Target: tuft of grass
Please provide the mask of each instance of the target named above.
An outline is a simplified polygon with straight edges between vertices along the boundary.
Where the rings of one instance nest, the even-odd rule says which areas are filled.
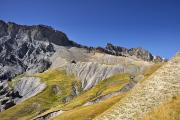
[[[72,110],[68,111],[65,112],[58,116],[52,119],[55,120],[90,120],[94,118],[102,113],[108,109],[120,100],[126,95],[124,94],[121,95],[119,95],[108,99],[102,102],[87,106],[84,106],[78,107]]]
[[[53,70],[47,72],[34,75],[34,77],[38,77],[42,79],[42,81],[46,83],[47,87],[42,92],[31,98],[7,110],[0,113],[0,116],[1,120],[14,120],[21,119],[23,120],[30,119],[47,110],[51,108],[61,104],[63,105],[64,103],[63,101],[65,97],[70,96],[71,96],[72,92],[72,83],[76,81],[74,77],[72,76],[67,76],[64,70]],[[53,87],[54,85],[59,86],[61,92],[59,93],[61,94],[55,94],[53,90]]]
[[[142,120],[180,120],[180,95],[177,95],[173,97],[171,101],[163,104],[156,108],[151,112],[150,112],[145,115],[144,116]]]

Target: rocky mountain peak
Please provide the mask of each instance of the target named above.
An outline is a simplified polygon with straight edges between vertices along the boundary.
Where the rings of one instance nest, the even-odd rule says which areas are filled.
[[[132,57],[133,55],[136,56],[138,58],[140,58],[147,61],[153,61],[153,55],[148,51],[144,49],[139,47],[140,48],[132,48],[128,50],[128,52]]]
[[[48,69],[51,65],[51,63],[49,59],[56,51],[55,50],[54,45],[60,46],[71,47],[80,47],[85,49],[89,49],[89,51],[94,50],[96,50],[105,53],[118,56],[126,56],[124,57],[134,56],[137,58],[147,61],[151,61],[160,62],[164,60],[160,57],[155,57],[148,51],[142,48],[132,48],[130,49],[118,46],[114,46],[113,44],[109,43],[107,44],[105,48],[100,47],[96,48],[84,46],[78,44],[68,39],[68,37],[63,32],[59,31],[56,30],[49,26],[43,25],[34,25],[30,26],[24,25],[19,25],[15,23],[11,22],[7,23],[1,20],[0,21],[0,75],[0,80],[10,79],[14,77],[19,74],[21,74],[25,72],[30,72],[34,73],[38,72],[42,72]]]
[[[19,74],[21,74],[27,71],[34,72],[42,72],[48,68],[51,64],[49,61],[49,58],[55,51],[53,44],[61,46],[77,46],[79,45],[74,42],[69,40],[68,38],[63,32],[54,30],[54,29],[48,26],[42,25],[35,25],[31,26],[21,25],[15,24],[17,23],[9,22],[7,23],[1,20],[0,21],[0,70],[1,68],[0,75],[0,80],[10,79],[14,77]]]
[[[157,56],[153,56],[152,53],[151,54],[148,50],[144,50],[146,49],[140,47],[136,48],[131,48],[129,49],[124,47],[116,46],[110,43],[106,43],[108,44],[103,48],[104,47],[97,47],[96,50],[100,52],[103,52],[109,54],[118,56],[122,56],[126,57],[133,56],[135,57],[146,61],[159,62],[167,61],[168,60],[161,58],[163,57]]]

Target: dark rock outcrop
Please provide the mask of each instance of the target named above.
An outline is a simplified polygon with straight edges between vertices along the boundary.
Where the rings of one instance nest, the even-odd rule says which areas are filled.
[[[42,25],[27,26],[23,25],[18,25],[14,23],[10,22],[6,23],[6,22],[0,20],[0,80],[5,80],[10,79],[14,77],[19,74],[21,74],[27,71],[34,73],[35,72],[42,72],[50,67],[51,63],[48,58],[55,52],[53,44],[59,45],[62,46],[81,46],[74,42],[69,40],[65,34],[63,32],[57,31],[48,26]]]
[[[132,48],[128,50],[129,55],[133,56],[137,56],[136,57],[146,61],[153,61],[153,55],[148,51],[142,48]]]
[[[49,58],[55,53],[55,49],[54,45],[63,46],[75,47],[79,47],[90,50],[89,51],[89,52],[93,51],[97,51],[113,55],[120,56],[128,57],[130,56],[134,56],[137,58],[147,61],[162,62],[163,60],[160,56],[156,57],[152,56],[152,54],[146,50],[142,48],[134,48],[128,49],[123,47],[115,46],[109,43],[107,45],[105,48],[99,47],[96,48],[84,46],[78,44],[74,42],[69,40],[67,36],[62,32],[55,30],[52,28],[48,26],[42,25],[34,25],[32,26],[20,25],[10,22],[7,23],[1,20],[0,21],[0,80],[9,80],[13,78],[17,75],[21,74],[27,71],[31,73],[42,72],[48,69],[51,65]],[[74,60],[73,63],[75,63]]]
[[[99,47],[95,48],[96,51],[109,54],[118,56],[122,56],[126,57],[131,56],[135,56],[135,57],[143,60],[146,61],[160,62],[167,61],[165,60],[159,56],[154,56],[148,51],[142,48],[130,48],[130,49],[118,46],[115,46],[109,43],[108,42],[105,48],[101,47]]]
[[[43,83],[41,83],[39,78],[31,77],[22,77],[22,78],[17,80],[15,84],[10,87],[7,81],[4,81],[0,82],[0,111],[6,110],[7,109],[17,104],[22,102],[31,97],[34,96],[40,92],[45,89],[46,85]]]
[[[2,81],[4,82],[0,82],[0,111],[6,110],[7,109],[15,105],[15,103],[14,99],[17,99],[18,97],[18,99],[22,97],[22,95],[21,97],[17,91],[16,92],[8,86],[8,85],[7,81]]]

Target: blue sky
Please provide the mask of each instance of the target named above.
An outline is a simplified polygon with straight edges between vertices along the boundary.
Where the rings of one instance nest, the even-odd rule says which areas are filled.
[[[36,24],[46,24],[66,33],[69,39],[73,40],[81,44],[92,46],[105,46],[107,42],[117,45],[129,48],[134,47],[142,47],[152,52],[153,54],[162,56],[168,58],[172,57],[176,53],[174,52],[180,51],[180,0],[0,0],[0,19],[7,21],[11,21],[15,22],[19,24],[25,24],[29,25]]]

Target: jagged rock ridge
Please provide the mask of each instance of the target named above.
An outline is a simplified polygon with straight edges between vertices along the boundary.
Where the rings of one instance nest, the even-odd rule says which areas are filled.
[[[109,44],[104,48],[100,47],[96,48],[83,46],[69,40],[65,34],[52,28],[48,26],[42,25],[24,26],[26,25],[18,25],[14,23],[7,23],[0,20],[0,80],[12,80],[15,76],[26,72],[31,74],[24,74],[25,77],[22,77],[22,79],[16,81],[17,83],[11,91],[8,86],[7,81],[3,81],[1,86],[0,86],[2,94],[0,101],[4,102],[0,106],[2,111],[31,97],[42,91],[46,85],[40,82],[40,78],[30,77],[33,73],[42,72],[48,69],[47,73],[49,71],[61,68],[66,71],[67,75],[72,74],[80,80],[80,86],[83,91],[87,91],[91,88],[98,84],[100,81],[119,73],[127,73],[134,77],[132,78],[137,78],[136,75],[143,74],[144,70],[156,62],[160,62],[165,61],[160,57],[154,57],[151,53],[146,50],[142,48],[133,48],[129,49]],[[133,81],[128,83],[123,89],[107,95],[94,101],[94,102],[98,102],[102,100],[118,94],[124,91],[128,91],[135,86],[139,79],[137,81]],[[70,102],[71,98],[67,95],[65,101]],[[78,93],[76,86],[73,94],[78,95]],[[60,87],[55,86],[54,91],[59,91]],[[7,99],[3,99],[5,95]]]
[[[10,22],[7,23],[1,20],[0,21],[0,80],[12,79],[14,77],[19,74],[21,74],[27,71],[32,73],[41,72],[42,72],[48,69],[51,65],[49,58],[57,51],[54,49],[54,45],[60,46],[79,47],[89,50],[89,52],[94,51],[98,51],[118,56],[134,56],[140,59],[147,61],[153,61],[160,62],[164,60],[160,57],[153,57],[151,53],[146,50],[142,48],[133,48],[129,49],[111,45],[113,44],[109,44],[104,48],[99,47],[97,48],[89,47],[80,45],[72,41],[70,41],[64,33],[56,30],[48,26],[42,25],[34,25],[32,26],[20,25]]]
[[[45,70],[50,67],[51,63],[48,58],[55,52],[53,44],[65,46],[78,46],[77,44],[69,40],[65,34],[59,31],[54,30],[50,27],[42,25],[27,26],[23,25],[18,25],[14,23],[10,22],[6,23],[7,22],[0,21],[0,80],[4,80],[13,78],[14,77],[19,74],[21,74],[27,71],[29,71],[33,73],[39,72],[43,72]]]
[[[164,59],[159,56],[154,56],[148,51],[144,49],[139,47],[140,48],[130,48],[130,49],[118,46],[115,46],[110,43],[107,43],[106,47],[105,48],[99,47],[96,48],[97,51],[104,52],[108,54],[119,56],[123,56],[126,57],[130,56],[134,56],[140,59],[147,61],[159,62],[168,61]]]

